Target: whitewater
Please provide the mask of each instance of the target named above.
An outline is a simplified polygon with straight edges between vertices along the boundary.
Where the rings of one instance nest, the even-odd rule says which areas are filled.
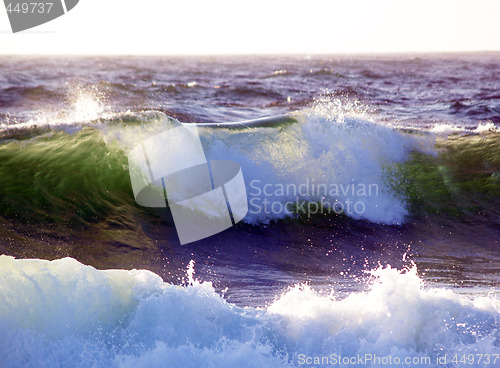
[[[198,281],[194,276],[194,263],[190,265],[184,286],[168,284],[152,272],[143,270],[97,270],[70,258],[52,261],[32,260],[16,260],[11,257],[0,256],[0,296],[3,302],[0,306],[1,355],[3,367],[31,366],[36,367],[70,366],[83,367],[294,367],[304,366],[306,357],[353,357],[369,355],[390,358],[404,366],[405,358],[422,358],[423,364],[410,365],[418,367],[439,367],[438,357],[466,356],[480,352],[498,359],[500,304],[496,298],[425,287],[414,266],[400,271],[389,267],[375,269],[367,275],[366,290],[340,298],[334,288],[320,293],[308,284],[293,285],[266,308],[239,307],[226,301],[222,295],[216,293],[211,283]],[[361,366],[357,364],[331,364],[331,358],[326,366]],[[398,366],[389,364],[376,365],[368,361],[366,366]],[[483,363],[475,367],[497,366]]]

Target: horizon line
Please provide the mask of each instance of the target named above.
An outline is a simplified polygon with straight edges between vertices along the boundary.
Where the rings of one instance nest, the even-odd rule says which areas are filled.
[[[293,56],[301,57],[316,56],[388,56],[392,55],[396,56],[417,55],[435,55],[458,54],[477,54],[500,53],[500,50],[457,50],[435,51],[432,50],[428,51],[383,51],[373,52],[369,51],[349,52],[290,52],[268,53],[255,53],[251,52],[235,53],[146,53],[41,53],[37,54],[33,53],[0,53],[0,57],[66,57],[83,57],[87,56],[92,57],[96,56],[111,57],[202,57],[225,57],[248,56],[260,57]]]

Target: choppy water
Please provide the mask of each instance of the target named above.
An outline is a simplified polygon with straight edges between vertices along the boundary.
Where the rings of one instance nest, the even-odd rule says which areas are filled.
[[[500,353],[498,322],[500,206],[500,55],[499,54],[355,57],[314,57],[84,58],[30,58],[2,57],[0,63],[0,252],[20,258],[57,259],[67,256],[100,269],[146,268],[157,274],[132,271],[97,271],[70,259],[48,263],[40,260],[24,261],[1,257],[0,328],[4,331],[0,346],[5,366],[93,366],[201,366],[297,366],[300,354],[315,356],[366,353],[431,358],[434,366],[443,354]],[[286,119],[276,118],[273,125],[234,128],[199,126],[200,136],[208,159],[230,159],[241,164],[249,198],[249,215],[237,226],[205,240],[180,246],[169,210],[148,209],[134,204],[127,164],[127,152],[146,136],[163,131],[172,117],[187,123],[228,122],[288,114]],[[362,211],[345,208],[340,214],[315,206],[318,202],[362,204]],[[196,261],[196,274],[204,283],[183,284],[190,259]],[[285,210],[287,201],[301,205],[290,213]],[[263,199],[275,206],[267,212]],[[71,350],[75,344],[85,347],[80,351]],[[309,190],[293,192],[302,185]],[[482,362],[475,366],[496,366]]]

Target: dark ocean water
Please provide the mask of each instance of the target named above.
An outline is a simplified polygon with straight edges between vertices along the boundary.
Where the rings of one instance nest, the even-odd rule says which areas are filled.
[[[9,367],[22,359],[25,366],[158,366],[167,361],[174,366],[247,366],[299,366],[299,355],[362,354],[432,357],[432,363],[414,366],[437,366],[436,358],[445,354],[500,353],[499,317],[500,223],[500,54],[471,54],[367,56],[216,57],[0,57],[0,253],[0,300],[0,328],[8,338],[0,341],[0,349]],[[127,153],[147,135],[162,131],[173,118],[185,123],[199,123],[200,137],[208,159],[228,159],[240,163],[249,196],[249,214],[237,226],[202,241],[180,245],[169,209],[150,209],[135,204],[128,171]],[[321,199],[329,203],[358,203],[362,211],[346,210],[340,213],[314,207]],[[273,124],[218,127],[212,124],[256,119],[273,116]],[[285,202],[298,200],[303,206],[291,214],[284,211]],[[280,193],[286,187],[308,186],[308,193]],[[198,279],[212,283],[196,283],[186,268],[192,259]],[[146,269],[152,271],[97,271],[82,264],[102,269]],[[68,347],[77,342],[87,347],[77,354]],[[372,185],[377,193],[359,194],[358,189]],[[475,366],[494,367],[500,360],[495,363],[474,362]],[[266,212],[264,198],[276,207]],[[331,189],[348,186],[346,193]],[[39,260],[14,260],[6,256]],[[322,185],[329,191],[314,191]]]
[[[406,126],[433,127],[437,122],[475,128],[479,122],[490,121],[496,124],[500,123],[499,99],[500,75],[499,54],[487,54],[466,54],[383,56],[243,57],[101,57],[71,58],[35,57],[29,58],[3,57],[1,61],[1,89],[0,112],[4,119],[26,121],[42,111],[67,110],[70,101],[79,90],[93,92],[111,111],[122,112],[127,110],[150,109],[179,114],[187,122],[233,121],[283,113],[309,107],[321,96],[329,98],[345,98],[351,101],[360,101],[362,107],[376,115],[377,119]]]

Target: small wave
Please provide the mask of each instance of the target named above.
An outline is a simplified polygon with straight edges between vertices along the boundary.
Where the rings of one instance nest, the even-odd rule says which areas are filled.
[[[361,75],[369,79],[382,79],[386,77],[386,76],[376,72],[372,70],[363,70],[362,72],[361,70]]]
[[[271,75],[267,75],[263,77],[262,78],[262,79],[275,78],[273,77],[288,76],[293,74],[289,71],[285,69],[280,69],[282,70],[277,70],[270,74]]]
[[[307,77],[308,75],[317,76],[334,76],[337,78],[345,78],[347,77],[343,74],[337,72],[333,69],[325,68],[315,70],[311,69],[310,68],[309,73],[302,75]]]
[[[494,112],[490,106],[483,104],[478,104],[471,107],[467,110],[466,114],[470,116],[488,116],[492,113],[494,113]]]
[[[475,95],[475,99],[482,100],[500,100],[500,94],[496,93],[496,91],[494,92],[487,92],[477,93],[479,94]]]
[[[192,82],[182,83],[173,84],[173,86],[181,88],[190,88],[203,87],[199,83],[195,81],[190,81]]]
[[[451,108],[457,111],[459,111],[465,109],[470,108],[471,104],[472,101],[467,99],[461,99],[453,101],[449,108]]]
[[[283,99],[283,97],[280,93],[275,90],[261,87],[254,87],[250,88],[242,86],[238,87],[221,87],[216,90],[216,95],[228,95],[234,98],[264,98]]]
[[[34,103],[39,102],[46,100],[60,98],[64,98],[64,96],[45,87],[45,86],[40,85],[38,86],[28,87],[24,87],[16,86],[5,88],[0,90],[0,106],[8,107],[20,104],[25,104],[28,102]]]

